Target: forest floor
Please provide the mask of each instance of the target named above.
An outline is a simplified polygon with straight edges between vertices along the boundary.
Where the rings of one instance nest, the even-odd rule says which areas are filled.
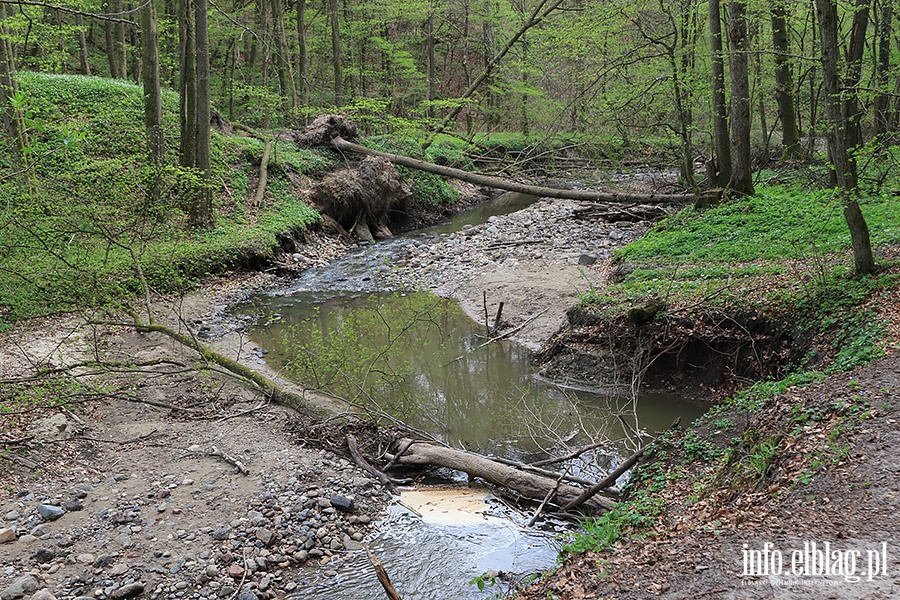
[[[88,324],[98,315],[72,315],[30,324],[0,336],[0,377],[40,397],[68,396],[67,408],[19,403],[20,397],[3,398],[12,411],[3,414],[0,498],[0,598],[40,597],[149,598],[300,598],[312,579],[337,575],[346,556],[359,551],[391,496],[343,457],[320,450],[306,422],[215,369],[198,368],[196,355],[159,334],[138,334],[126,326]],[[707,488],[696,489],[705,463],[671,465],[672,481],[665,491],[663,516],[651,537],[622,542],[613,551],[576,555],[522,598],[773,597],[894,598],[899,582],[896,559],[900,554],[897,464],[891,452],[900,440],[897,423],[900,358],[896,354],[855,372],[842,374],[815,386],[786,392],[787,401],[771,400],[773,409],[736,419],[735,437],[750,430],[795,444],[768,467],[763,478],[749,490],[719,490],[711,464]],[[504,301],[503,321],[518,340],[537,348],[561,326],[577,294],[604,285],[611,250],[643,234],[648,223],[611,224],[575,219],[573,202],[543,200],[526,209],[416,247],[402,264],[392,265],[395,275],[457,298],[474,318],[483,319],[486,293],[491,310]],[[231,302],[278,283],[271,275],[230,275],[183,298],[158,303],[154,310],[157,320],[196,335],[219,352],[255,369],[266,370],[262,354],[223,311]],[[886,548],[887,574],[856,582],[811,576],[791,586],[771,577],[740,578],[744,542],[757,549],[770,542],[785,555],[811,541],[843,551],[860,550],[856,572],[867,570],[869,554]],[[823,439],[844,450],[820,457]],[[26,379],[49,368],[57,376],[47,381]],[[854,407],[852,427],[842,420],[851,397]],[[346,497],[355,502],[353,512],[342,512]],[[840,437],[830,440],[828,432],[842,423]],[[795,415],[816,415],[800,423]]]

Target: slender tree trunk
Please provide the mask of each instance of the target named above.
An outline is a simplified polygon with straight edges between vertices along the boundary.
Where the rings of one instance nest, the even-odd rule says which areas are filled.
[[[123,79],[127,79],[127,65],[128,63],[126,39],[125,24],[117,21],[114,25],[114,51],[116,55],[116,63],[118,70],[117,77]],[[122,18],[125,6],[124,0],[115,0],[116,12]]]
[[[79,51],[79,64],[81,73],[85,75],[91,75],[91,71],[89,61],[88,47],[86,39],[84,22],[81,14],[76,15],[76,21],[77,31],[76,35]]]
[[[331,29],[332,63],[334,78],[334,86],[335,106],[340,107],[344,104],[343,91],[342,58],[341,49],[340,19],[337,0],[328,0],[328,7]]]
[[[158,28],[155,0],[149,0],[140,11],[140,20],[142,48],[142,69],[145,128],[149,157],[154,168],[148,183],[147,199],[150,206],[158,206],[160,195],[160,180],[164,157],[164,137],[162,125],[162,110],[159,69]]]
[[[202,188],[198,194],[196,209],[191,216],[192,226],[208,229],[214,225],[212,203],[210,149],[210,119],[211,115],[209,41],[208,36],[208,17],[207,0],[194,0],[195,10],[196,70],[196,161],[195,165],[202,179]]]
[[[196,70],[195,31],[193,13],[194,9],[192,0],[179,0],[178,11],[180,58],[180,129],[179,164],[183,167],[194,167],[196,163],[196,134],[197,126],[196,89],[197,85]]]
[[[719,0],[709,0],[709,15],[710,43],[712,55],[712,101],[714,153],[710,160],[709,169],[710,184],[714,187],[721,188],[727,185],[731,178],[732,166],[726,99],[721,21],[721,9]]]
[[[858,276],[871,273],[875,267],[870,242],[869,230],[858,203],[858,192],[856,166],[845,145],[847,123],[844,117],[841,104],[841,90],[839,69],[840,51],[838,44],[838,28],[837,11],[834,0],[815,0],[816,9],[819,25],[823,74],[825,110],[829,124],[827,137],[829,154],[842,195],[845,220],[849,228],[854,259],[855,272]],[[855,95],[856,89],[843,90],[848,94]]]
[[[25,162],[23,150],[26,144],[24,137],[25,130],[21,112],[9,101],[18,92],[15,63],[12,49],[4,21],[7,17],[5,4],[0,4],[0,123],[3,129],[0,138],[6,137],[13,141],[9,148],[14,168],[21,169]]]
[[[750,97],[748,65],[749,53],[749,41],[747,33],[746,6],[743,1],[729,2],[731,51],[730,56],[731,92],[732,175],[728,185],[729,189],[738,194],[754,194],[754,189],[752,178],[751,149]]]
[[[295,120],[298,114],[299,102],[297,89],[293,71],[293,67],[290,49],[288,45],[285,24],[283,0],[273,0],[273,6],[275,25],[277,27],[279,50],[281,57],[281,63],[286,77],[291,105],[291,121]]]
[[[299,51],[299,59],[300,95],[299,101],[302,107],[307,108],[309,105],[309,60],[307,38],[305,14],[306,6],[306,0],[297,0],[297,24]]]
[[[116,44],[114,28],[113,22],[105,20],[104,24],[106,51],[111,78],[118,78],[120,71],[117,61]],[[116,12],[117,0],[107,0],[106,5],[107,12],[112,13]]]
[[[778,0],[771,10],[771,22],[774,52],[775,70],[776,96],[782,129],[782,141],[783,149],[782,160],[793,160],[802,158],[801,139],[795,106],[794,93],[794,86],[789,55],[790,48],[786,17],[787,11],[784,0]]]
[[[881,12],[881,19],[878,32],[878,54],[877,77],[878,91],[874,103],[874,135],[882,139],[891,129],[891,122],[890,107],[891,97],[888,90],[888,79],[891,68],[890,55],[890,48],[892,29],[892,20],[893,6],[891,0],[884,0]]]
[[[844,99],[843,108],[843,116],[846,122],[844,146],[851,154],[851,161],[855,149],[862,145],[861,121],[863,110],[859,107],[858,88],[860,82],[862,66],[862,59],[865,48],[869,13],[870,0],[857,0],[852,23],[847,56],[848,62],[843,94]]]
[[[433,13],[429,12],[425,25],[425,44],[426,66],[426,100],[427,106],[426,113],[429,118],[434,118],[434,110],[432,104],[435,98],[435,41],[433,31]]]

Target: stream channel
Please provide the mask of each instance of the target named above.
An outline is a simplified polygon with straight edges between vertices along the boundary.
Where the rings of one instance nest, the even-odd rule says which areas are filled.
[[[563,389],[539,377],[527,348],[509,340],[486,344],[486,325],[471,320],[454,301],[413,290],[391,278],[391,265],[402,258],[408,245],[422,243],[528,206],[535,198],[507,193],[492,201],[458,215],[448,223],[363,246],[324,267],[307,270],[289,286],[256,297],[232,309],[236,316],[253,315],[252,340],[260,347],[259,358],[283,375],[362,403],[374,403],[388,413],[454,447],[527,462],[561,454],[595,440],[609,440],[609,444],[567,465],[550,466],[595,481],[634,450],[621,421],[651,433],[666,429],[678,415],[687,424],[703,412],[703,406],[678,398],[640,395],[636,398],[603,395],[584,390]],[[560,549],[559,528],[550,521],[537,529],[524,527],[530,516],[509,508],[484,488],[466,486],[463,478],[446,473],[451,485],[402,492],[402,504],[393,504],[366,543],[383,564],[405,600],[482,600],[498,589],[480,591],[469,581],[487,571],[506,572],[518,577],[553,567]],[[328,578],[317,570],[304,590],[289,597],[303,600],[342,598],[357,600],[382,600],[385,596],[364,553],[357,552],[345,558]]]

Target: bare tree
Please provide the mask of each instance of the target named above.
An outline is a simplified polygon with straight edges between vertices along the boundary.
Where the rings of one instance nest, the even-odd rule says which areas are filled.
[[[727,188],[738,194],[754,194],[754,189],[752,178],[751,151],[751,141],[750,136],[751,128],[749,74],[749,41],[746,14],[746,3],[742,0],[729,2],[730,32],[731,50],[730,55],[731,95],[732,175]]]

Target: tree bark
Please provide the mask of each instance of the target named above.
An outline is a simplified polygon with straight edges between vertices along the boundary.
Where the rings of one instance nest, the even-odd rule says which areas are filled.
[[[838,25],[836,5],[833,0],[815,0],[816,10],[819,24],[826,116],[829,123],[827,140],[830,159],[834,169],[838,185],[841,190],[844,216],[850,232],[854,261],[855,273],[859,276],[871,273],[875,267],[867,224],[858,203],[858,192],[856,165],[849,154],[845,145],[847,123],[844,116],[841,104],[841,92],[839,68],[840,52],[838,44]],[[856,89],[845,90],[846,94],[856,95]]]
[[[18,91],[15,63],[12,48],[4,22],[7,16],[5,4],[0,4],[0,117],[3,129],[12,143],[9,149],[14,167],[20,170],[24,165],[25,129],[21,111],[13,105],[10,101]]]
[[[123,22],[118,21],[114,23],[114,51],[116,55],[116,62],[118,69],[117,77],[123,79],[127,79],[127,51],[125,25]],[[125,8],[125,4],[123,0],[115,0],[115,4],[117,16],[121,16]]]
[[[280,58],[280,62],[287,81],[291,105],[291,120],[295,119],[298,113],[299,102],[297,89],[293,71],[293,67],[290,50],[288,45],[285,24],[283,0],[273,0],[273,16],[277,30]]]
[[[193,19],[193,5],[192,0],[179,0],[178,9],[180,66],[180,129],[179,164],[183,167],[194,167],[196,160],[196,138],[195,134],[197,121],[196,106],[196,76],[195,31]]]
[[[891,0],[886,0],[882,7],[878,33],[878,52],[877,75],[876,79],[878,87],[878,91],[874,101],[874,135],[882,139],[891,129],[891,96],[888,90],[888,79],[891,68],[890,53],[892,26],[893,6]]]
[[[793,160],[802,158],[801,138],[797,120],[795,105],[794,86],[789,55],[790,48],[786,17],[787,11],[784,0],[778,0],[771,10],[771,21],[775,67],[776,96],[782,129],[782,143],[783,149],[782,160]]]
[[[339,150],[356,152],[385,158],[392,163],[437,174],[445,177],[457,179],[478,185],[544,197],[560,198],[584,201],[596,201],[618,203],[638,203],[653,204],[686,203],[694,202],[698,197],[693,194],[652,194],[648,195],[570,190],[528,185],[430,163],[409,157],[377,151],[345,140],[338,137],[332,140],[332,145]]]
[[[481,478],[490,483],[510,489],[527,498],[541,502],[557,484],[555,480],[507,466],[483,456],[457,449],[442,447],[423,442],[413,442],[403,455],[398,458],[397,465],[434,465],[462,471],[472,476]],[[556,492],[555,503],[563,505],[580,498],[583,489],[560,482]],[[615,506],[614,502],[604,497],[594,497],[581,504],[591,510],[597,512],[609,510]],[[401,439],[397,444],[401,447],[410,441]]]
[[[210,118],[211,114],[210,83],[210,73],[207,0],[194,0],[195,10],[196,66],[196,160],[195,165],[200,175],[202,183],[197,193],[196,203],[190,217],[191,225],[200,228],[208,229],[214,226],[212,203],[210,151]]]
[[[299,52],[298,65],[300,81],[300,105],[305,108],[309,106],[309,77],[308,73],[309,67],[309,60],[307,38],[305,15],[306,5],[306,0],[297,0],[297,25]]]
[[[340,107],[344,104],[343,93],[342,58],[341,51],[340,19],[337,0],[328,0],[328,7],[331,26],[332,64],[334,79],[334,88],[335,106]]]
[[[746,5],[743,0],[729,2],[731,52],[730,50],[731,98],[732,175],[727,187],[733,192],[742,195],[752,195],[754,191],[752,177],[749,73],[748,65],[749,59],[749,39],[747,34]]]
[[[76,34],[79,51],[79,64],[81,73],[85,75],[91,75],[91,70],[89,60],[88,47],[85,34],[85,27],[82,15],[78,14],[76,17],[76,22],[77,30]]]
[[[119,78],[120,71],[117,59],[115,34],[114,29],[114,24],[111,20],[104,23],[104,28],[107,58],[109,66],[110,74],[110,78]],[[117,0],[107,0],[106,5],[107,12],[112,13],[116,12]]]
[[[850,159],[855,162],[854,150],[862,144],[861,119],[863,111],[859,107],[858,87],[860,82],[862,65],[862,58],[865,49],[870,0],[857,0],[851,28],[847,58],[848,62],[843,94],[844,99],[843,110],[843,117],[846,123],[844,146],[851,154]],[[854,175],[857,173],[854,167]]]
[[[709,173],[710,183],[713,187],[720,188],[725,187],[730,180],[732,171],[731,151],[729,134],[724,73],[724,66],[721,21],[721,9],[719,0],[709,0],[709,14],[710,42],[712,57],[712,100],[714,153],[709,166]]]
[[[158,41],[159,37],[155,0],[149,0],[140,11],[140,20],[142,44],[142,70],[144,105],[145,132],[150,160],[154,170],[148,182],[147,199],[149,206],[156,206],[159,202],[160,179],[164,158],[164,135],[162,125],[162,111],[159,66]]]

